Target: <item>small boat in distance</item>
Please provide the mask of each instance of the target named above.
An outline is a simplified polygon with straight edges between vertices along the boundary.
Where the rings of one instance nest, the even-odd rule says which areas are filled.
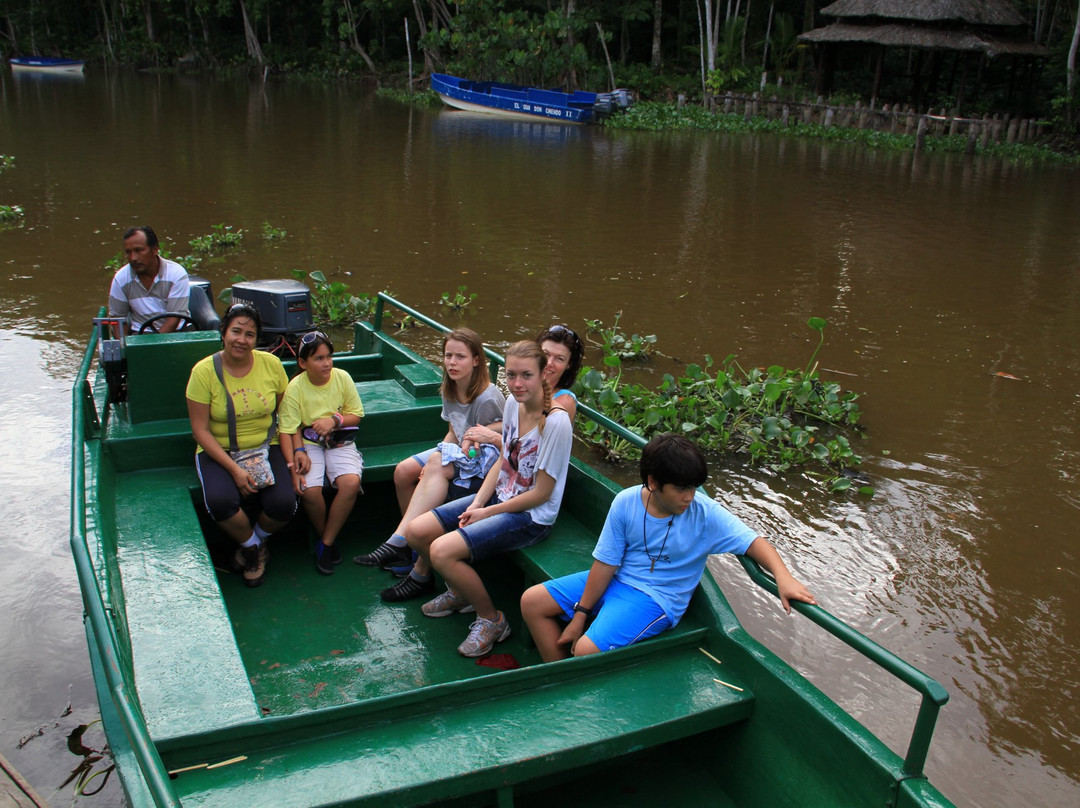
[[[566,93],[556,90],[547,90],[497,82],[474,81],[444,74],[432,73],[431,87],[447,105],[462,110],[488,113],[521,119],[533,120],[542,119],[577,124],[595,122],[617,110],[631,106],[632,102],[629,91],[621,88],[610,93],[595,93],[584,91]]]
[[[13,72],[69,73],[83,73],[85,61],[81,60],[57,57],[27,56],[25,57],[12,57],[9,61]]]

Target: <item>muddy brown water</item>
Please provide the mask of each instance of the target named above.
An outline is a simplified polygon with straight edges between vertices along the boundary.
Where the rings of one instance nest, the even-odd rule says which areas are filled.
[[[223,223],[246,231],[242,248],[199,269],[220,290],[238,273],[250,279],[286,276],[290,269],[320,270],[360,291],[391,290],[423,311],[453,321],[438,299],[463,284],[479,296],[460,318],[498,346],[556,319],[583,330],[585,319],[620,320],[627,333],[655,334],[663,354],[645,374],[711,355],[753,365],[802,366],[817,343],[807,318],[827,318],[824,375],[862,393],[866,438],[856,443],[875,496],[830,496],[808,477],[778,477],[735,463],[717,464],[707,487],[773,540],[825,607],[942,682],[950,692],[926,766],[932,781],[961,806],[1075,805],[1080,771],[1077,555],[1080,328],[1080,185],[1075,169],[936,155],[914,155],[770,137],[614,132],[410,108],[377,97],[367,88],[93,73],[69,81],[5,76],[0,81],[0,153],[15,156],[16,166],[0,174],[0,204],[20,204],[26,218],[0,229],[0,363],[4,380],[0,424],[8,453],[0,471],[5,497],[0,574],[0,750],[47,797],[78,761],[64,748],[67,731],[97,715],[81,623],[81,604],[67,546],[70,387],[90,318],[104,300],[109,273],[101,266],[120,249],[119,232],[131,223],[150,223],[175,256],[189,252],[187,241]],[[902,753],[914,718],[917,699],[800,619],[786,619],[729,558],[711,566],[749,628]],[[280,242],[260,239],[263,221],[289,231]],[[115,783],[85,804],[120,804]]]

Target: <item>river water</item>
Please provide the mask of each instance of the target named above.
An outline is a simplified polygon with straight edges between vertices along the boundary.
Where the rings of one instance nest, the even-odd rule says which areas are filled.
[[[734,352],[743,365],[802,367],[818,342],[806,319],[827,318],[822,374],[862,393],[866,439],[855,442],[876,494],[832,496],[807,477],[778,477],[732,462],[717,465],[707,487],[774,541],[823,606],[942,682],[953,696],[941,716],[927,768],[931,780],[960,806],[1075,806],[1080,778],[1080,605],[1076,594],[1080,332],[1080,186],[1076,170],[952,156],[902,154],[773,137],[621,132],[505,121],[449,111],[413,109],[379,98],[368,88],[204,80],[142,74],[48,81],[5,74],[0,82],[0,152],[17,160],[0,178],[0,204],[22,205],[24,220],[0,229],[0,433],[8,450],[0,475],[7,496],[0,536],[0,749],[44,795],[70,802],[71,786],[55,791],[77,760],[65,748],[66,733],[97,715],[81,623],[81,604],[67,546],[70,388],[91,317],[102,303],[123,227],[148,222],[175,257],[218,223],[245,230],[242,248],[199,269],[219,291],[238,273],[252,280],[317,269],[359,291],[391,290],[423,311],[454,322],[438,300],[464,284],[479,297],[460,317],[498,347],[555,318],[583,330],[586,317],[657,337],[661,357],[644,374]],[[812,627],[784,618],[728,558],[712,567],[749,629],[904,754],[917,700]],[[86,805],[120,805],[122,795],[112,782]],[[279,242],[259,237],[263,221],[289,231]]]

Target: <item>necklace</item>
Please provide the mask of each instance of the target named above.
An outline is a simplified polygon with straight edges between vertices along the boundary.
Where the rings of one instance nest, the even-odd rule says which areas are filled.
[[[663,553],[674,521],[674,516],[668,521],[663,540],[658,554],[654,556],[649,553],[646,530],[648,510],[648,506],[651,501],[652,492],[650,488],[645,505],[645,511],[643,515],[643,524],[642,529],[646,555],[650,560],[650,575],[654,570],[657,561],[664,557]]]

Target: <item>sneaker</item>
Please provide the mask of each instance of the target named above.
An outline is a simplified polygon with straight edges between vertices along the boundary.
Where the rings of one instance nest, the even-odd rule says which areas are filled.
[[[336,544],[330,546],[332,564],[335,566],[339,565],[344,561],[340,550]]]
[[[406,564],[398,566],[383,567],[396,577],[403,578],[409,575],[418,557],[417,551],[413,550],[411,553],[411,560]]]
[[[510,635],[511,630],[504,614],[500,611],[494,621],[479,617],[472,623],[467,639],[457,648],[460,654],[469,658],[483,657],[490,653],[495,643],[505,640]]]
[[[446,591],[422,606],[422,611],[424,615],[435,618],[444,617],[456,613],[472,613],[476,610],[466,599],[458,595],[448,588]]]
[[[333,554],[333,546],[324,545],[320,540],[315,543],[316,566],[318,571],[325,575],[330,575],[334,573]]]
[[[234,555],[233,564],[235,570],[243,573],[244,583],[249,587],[257,587],[262,583],[265,576],[265,569],[268,558],[268,552],[265,542],[255,547],[239,547]]]
[[[411,549],[407,546],[398,546],[385,542],[368,554],[355,556],[353,559],[354,563],[364,566],[376,566],[385,569],[392,566],[411,565]]]
[[[395,585],[382,591],[379,595],[384,602],[400,602],[435,593],[435,579],[431,577],[426,581],[420,581],[412,577],[406,577]]]

